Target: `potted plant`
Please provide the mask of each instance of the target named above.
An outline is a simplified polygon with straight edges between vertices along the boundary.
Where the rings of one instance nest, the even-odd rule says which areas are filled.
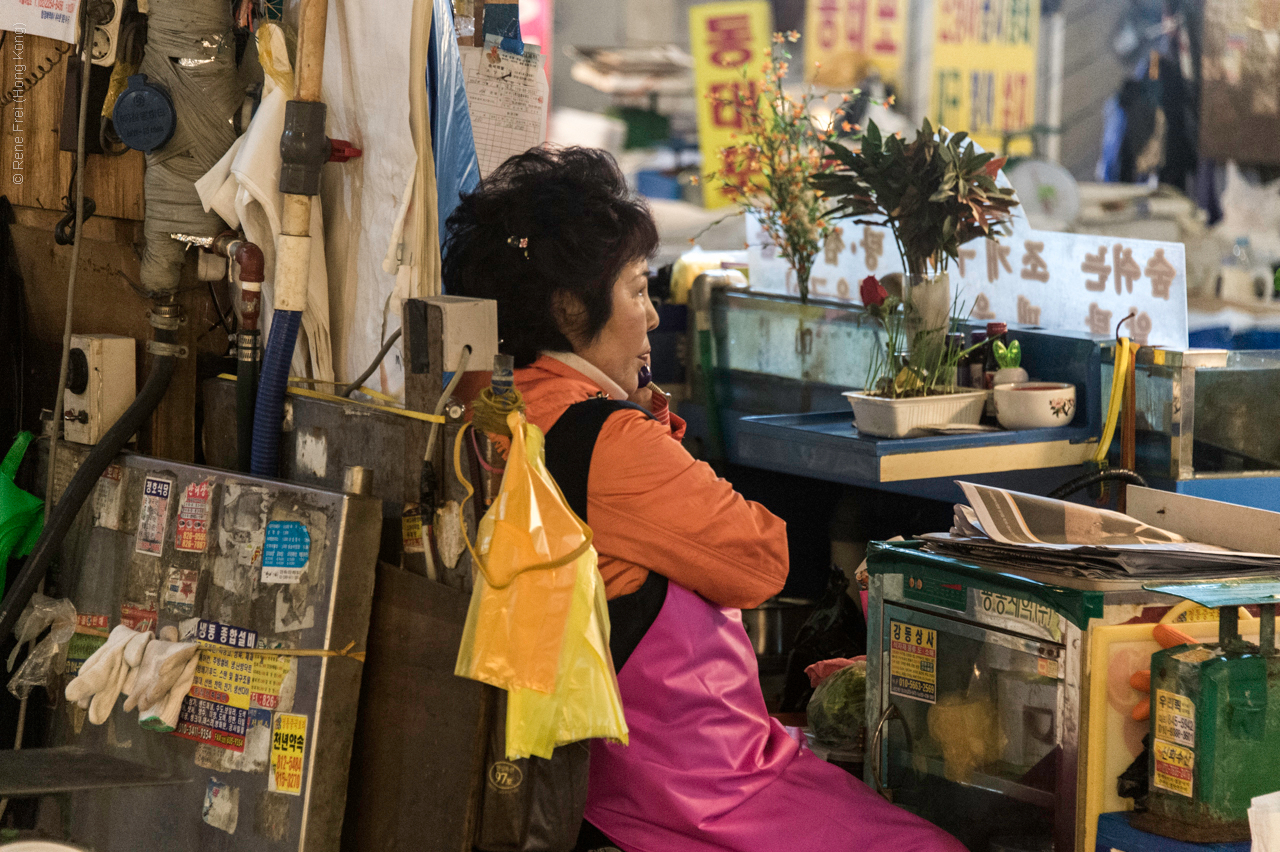
[[[919,328],[903,299],[901,275],[894,273],[881,280],[869,275],[861,283],[860,296],[869,316],[881,327],[883,344],[871,353],[863,392],[849,391],[844,394],[853,407],[856,425],[860,433],[890,438],[917,437],[940,425],[977,424],[982,416],[987,391],[956,387],[957,368],[963,357],[982,344],[967,347],[946,345],[947,314],[943,313],[942,328]],[[918,342],[914,349],[909,344],[912,338]]]
[[[947,334],[963,312],[950,292],[948,269],[963,244],[979,237],[995,238],[1008,232],[1012,209],[1018,203],[1011,188],[997,186],[995,178],[1005,159],[977,150],[964,132],[952,134],[925,119],[913,142],[905,142],[897,135],[884,137],[871,121],[856,150],[830,137],[825,143],[837,168],[812,176],[810,182],[828,205],[827,219],[851,219],[856,223],[889,228],[906,271],[900,282],[870,278],[863,282],[862,299],[869,313],[884,329],[885,346],[874,356],[863,394],[851,395],[859,430],[876,435],[879,427],[857,413],[860,400],[912,400],[957,394],[954,377],[957,363],[970,350],[947,346]],[[919,434],[934,415],[917,409],[962,409],[963,417],[976,423],[981,412],[981,392],[973,393],[979,402],[957,400],[911,403],[910,434]],[[905,424],[899,415],[891,436],[900,438]],[[891,295],[883,284],[893,284],[898,291]]]
[[[836,162],[824,157],[823,146],[832,128],[816,125],[810,109],[816,99],[808,88],[798,100],[787,93],[783,84],[789,69],[788,44],[799,40],[799,32],[775,33],[770,58],[764,67],[765,77],[761,84],[748,83],[734,88],[734,100],[722,100],[721,105],[735,109],[743,124],[734,145],[721,150],[721,163],[709,172],[711,187],[722,191],[741,211],[753,213],[795,275],[802,303],[807,301],[809,279],[814,260],[834,228],[827,214],[829,204],[815,187],[814,179],[834,172]]]

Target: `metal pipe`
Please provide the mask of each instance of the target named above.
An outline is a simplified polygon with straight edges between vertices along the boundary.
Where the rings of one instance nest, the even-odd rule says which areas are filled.
[[[237,269],[240,286],[238,311],[240,319],[236,340],[237,378],[236,396],[237,466],[241,471],[251,471],[252,444],[255,404],[258,387],[260,363],[260,343],[259,318],[261,302],[261,288],[264,277],[264,258],[261,250],[256,244],[242,239],[234,232],[227,232],[216,238],[208,250],[231,259]]]

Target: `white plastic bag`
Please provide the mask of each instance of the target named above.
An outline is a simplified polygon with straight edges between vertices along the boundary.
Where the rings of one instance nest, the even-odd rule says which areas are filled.
[[[8,690],[20,700],[26,699],[34,686],[47,686],[51,674],[61,672],[65,663],[66,647],[75,631],[77,615],[74,605],[67,599],[58,600],[36,593],[20,617],[15,630],[17,644],[7,661],[7,669],[11,671],[21,648],[51,627],[50,633],[35,647],[9,682]]]

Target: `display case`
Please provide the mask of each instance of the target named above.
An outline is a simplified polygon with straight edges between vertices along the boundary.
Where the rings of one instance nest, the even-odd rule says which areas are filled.
[[[1280,413],[1280,351],[1175,350],[1143,347],[1139,350],[1135,369],[1136,421],[1136,465],[1139,473],[1171,490],[1274,509],[1280,505],[1280,432],[1267,427]],[[1107,389],[1114,359],[1114,345],[1104,351],[1103,385]]]
[[[867,782],[899,804],[950,831],[974,852],[997,848],[1090,852],[1088,822],[1097,820],[1097,808],[1087,801],[1088,787],[1110,783],[1099,762],[1089,767],[1090,701],[1089,655],[1099,627],[1124,622],[1149,607],[1168,607],[1177,599],[1142,589],[1138,581],[1071,578],[1034,570],[998,571],[923,550],[919,544],[872,544],[868,626],[868,731]],[[1097,734],[1105,724],[1101,714],[1094,726]],[[1095,685],[1105,693],[1104,679]]]

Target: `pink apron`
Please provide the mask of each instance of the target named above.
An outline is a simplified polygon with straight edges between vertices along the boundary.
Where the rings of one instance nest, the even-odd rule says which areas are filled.
[[[801,748],[767,712],[758,680],[756,658],[737,609],[719,608],[672,582],[660,613],[623,666],[618,678],[630,734],[629,747],[593,740],[586,818],[626,852],[926,852],[965,852],[962,844],[941,829],[883,800],[859,780]]]

